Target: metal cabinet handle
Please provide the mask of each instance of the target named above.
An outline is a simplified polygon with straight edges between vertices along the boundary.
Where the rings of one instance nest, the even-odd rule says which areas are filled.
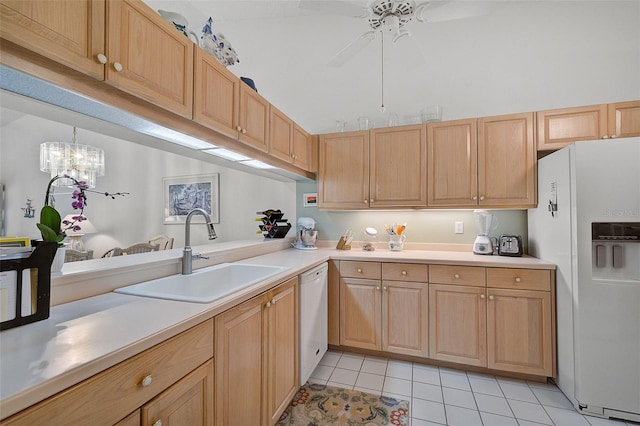
[[[120,72],[124,69],[123,68],[122,64],[118,62],[114,62],[113,65],[113,69],[114,67],[115,71]]]
[[[141,384],[142,387],[147,387],[151,384],[153,380],[152,375],[149,374],[142,379]]]
[[[154,424],[153,422],[153,426],[162,426],[162,422],[160,418],[159,420],[157,420]]]
[[[241,132],[244,134],[248,133],[247,132],[247,131],[244,127]]]
[[[470,198],[474,201],[478,200],[477,199],[477,196],[473,196]]]
[[[602,139],[608,139],[608,135],[604,135],[603,134]]]
[[[96,55],[96,57],[99,63],[104,64],[106,64],[108,61],[107,57],[102,53],[100,53]]]
[[[516,283],[520,283],[521,282],[521,278],[520,277],[516,277],[515,280]]]
[[[408,273],[404,270],[400,273],[404,276],[408,275],[406,274]]]
[[[360,268],[358,268],[357,271],[358,273],[362,273],[364,271]]]
[[[494,296],[489,296],[489,300],[494,300]]]
[[[376,286],[376,290],[380,290],[380,287],[378,286]]]
[[[454,278],[457,279],[461,278],[460,277],[460,275],[458,274],[454,274]]]
[[[241,126],[237,126],[236,129],[239,133],[240,132],[242,131],[242,127]]]
[[[384,286],[382,287],[383,291],[386,291],[388,289],[386,288],[388,287]]]
[[[484,196],[480,196],[480,201],[482,201],[486,198]]]
[[[265,308],[270,308],[271,306],[271,301],[268,301],[265,306],[267,307]]]
[[[613,139],[618,137],[617,136],[617,135],[614,134],[609,137]]]
[[[368,202],[368,200],[366,199],[363,201],[366,205]]]
[[[275,305],[276,303],[276,301],[275,296],[271,301],[272,305]]]
[[[483,299],[485,299],[485,294],[480,294],[480,298]]]

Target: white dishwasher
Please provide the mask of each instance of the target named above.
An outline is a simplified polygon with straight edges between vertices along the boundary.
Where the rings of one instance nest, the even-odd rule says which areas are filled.
[[[299,378],[300,386],[304,385],[328,348],[328,284],[327,280],[328,266],[326,262],[299,275],[299,308],[300,324],[299,328],[300,362]]]

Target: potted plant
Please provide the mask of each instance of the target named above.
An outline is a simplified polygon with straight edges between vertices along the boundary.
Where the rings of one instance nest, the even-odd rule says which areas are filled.
[[[42,241],[46,243],[55,243],[57,248],[55,260],[52,264],[52,272],[59,271],[64,261],[64,249],[62,249],[62,242],[66,236],[65,231],[70,230],[77,231],[81,230],[81,222],[86,219],[83,215],[84,208],[86,205],[86,192],[91,192],[100,193],[106,196],[113,198],[118,195],[123,196],[129,194],[126,192],[121,192],[113,193],[93,191],[89,189],[86,182],[78,180],[66,174],[64,175],[57,175],[50,180],[47,187],[44,204],[40,212],[40,221],[37,226],[41,233]],[[72,196],[73,200],[71,205],[75,209],[80,210],[78,214],[72,217],[73,221],[62,220],[60,213],[55,209],[54,200],[51,195],[52,191],[52,184],[59,179],[69,179],[75,187]]]

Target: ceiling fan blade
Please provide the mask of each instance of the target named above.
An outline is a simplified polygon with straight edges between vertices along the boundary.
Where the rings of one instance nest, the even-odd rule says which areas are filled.
[[[347,62],[353,57],[364,49],[369,43],[375,39],[377,31],[368,31],[349,44],[340,51],[329,61],[328,66],[333,67],[339,67],[343,65]]]
[[[420,4],[416,6],[415,18],[420,22],[439,22],[467,18],[484,15],[490,12],[492,6],[490,2],[480,1],[459,1],[446,0],[442,1],[434,1]]]
[[[371,12],[368,8],[358,3],[350,1],[342,1],[330,0],[326,1],[322,0],[299,0],[298,7],[302,9],[320,12],[324,14],[344,16],[360,18],[365,18],[369,16]]]

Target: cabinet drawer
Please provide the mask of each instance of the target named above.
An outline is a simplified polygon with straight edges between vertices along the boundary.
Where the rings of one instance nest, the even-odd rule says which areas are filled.
[[[543,270],[500,268],[487,268],[487,283],[488,287],[495,288],[520,289],[526,290],[551,291],[550,270]]]
[[[476,267],[448,265],[430,265],[429,272],[429,283],[448,284],[470,286],[481,287],[485,287],[485,268],[481,267]]]
[[[394,263],[382,263],[382,279],[385,280],[406,281],[411,282],[427,282],[429,277],[428,274],[428,265],[418,264]]]
[[[381,279],[381,263],[377,262],[344,261],[340,261],[340,273],[341,277],[375,279]]]
[[[23,411],[8,419],[5,425],[42,424],[114,424],[159,394],[213,356],[213,343],[214,327],[211,319],[120,363],[44,401]],[[146,377],[148,384],[142,385]]]

